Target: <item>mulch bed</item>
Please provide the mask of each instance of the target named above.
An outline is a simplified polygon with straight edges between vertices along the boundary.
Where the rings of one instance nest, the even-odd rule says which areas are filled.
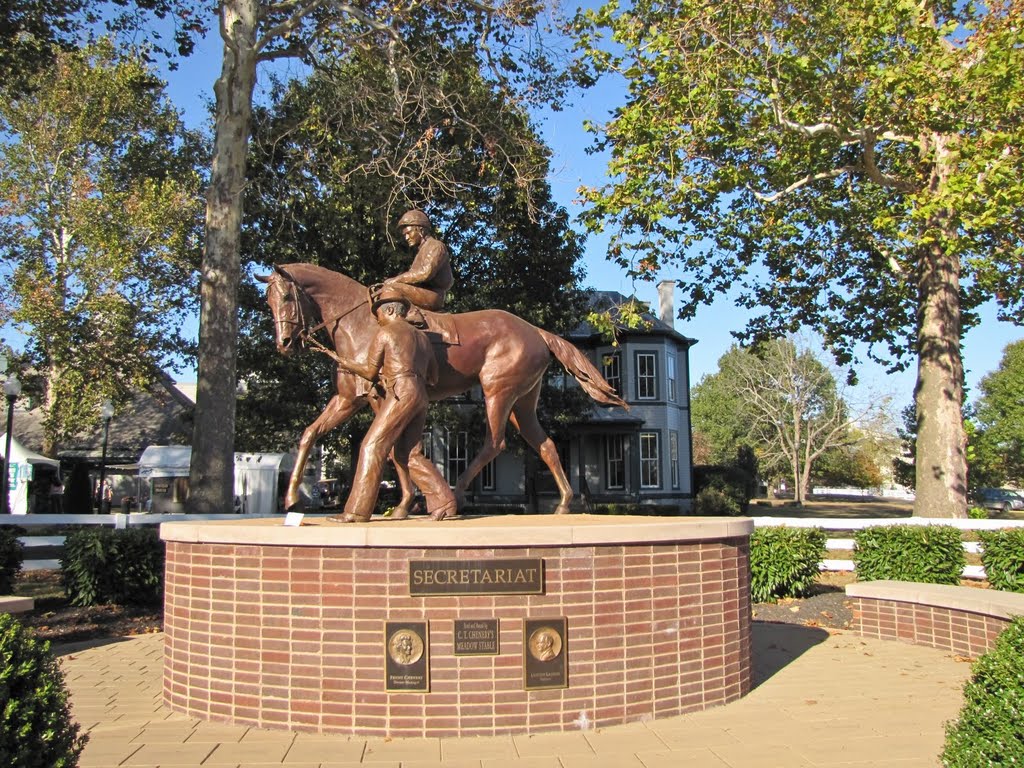
[[[37,636],[54,644],[59,644],[153,633],[163,631],[162,605],[150,607],[106,605],[83,607],[72,606],[63,594],[59,570],[24,571],[19,577],[16,589],[17,594],[35,598],[35,610],[19,616],[21,623],[34,629]]]
[[[820,590],[815,588],[809,596],[802,598],[784,598],[775,603],[757,603],[752,606],[752,613],[755,621],[798,624],[805,626],[833,629],[849,629],[852,621],[852,610],[843,590],[832,588]]]

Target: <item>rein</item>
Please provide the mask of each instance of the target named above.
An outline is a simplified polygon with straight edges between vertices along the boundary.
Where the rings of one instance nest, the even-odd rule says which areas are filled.
[[[306,304],[319,309],[318,305],[303,287],[298,284],[290,275],[280,272],[279,274],[288,285],[287,293],[279,286],[283,296],[289,297],[295,305],[297,320],[286,319],[276,321],[282,323],[299,326],[301,330],[298,335],[303,345],[328,356],[337,363],[341,363],[341,359],[334,350],[326,346],[314,336],[319,330],[327,330],[329,325],[336,328],[342,319],[362,306],[362,302],[357,303],[336,316],[330,321],[322,319],[314,325],[315,315],[311,317],[306,310]]]

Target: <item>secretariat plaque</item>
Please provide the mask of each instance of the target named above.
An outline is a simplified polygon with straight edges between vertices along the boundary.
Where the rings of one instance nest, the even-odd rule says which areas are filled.
[[[524,689],[529,690],[536,690],[562,688],[568,687],[567,671],[568,667],[567,619],[563,617],[546,619],[524,619],[523,628],[523,649]]]
[[[385,622],[384,640],[386,687],[386,691],[429,691],[429,639],[427,622]]]
[[[499,655],[499,623],[497,619],[478,619],[474,620],[454,620],[454,655],[459,656],[482,655]]]
[[[426,560],[409,562],[409,580],[410,596],[445,595],[481,595],[544,594],[544,566],[543,559],[525,559],[469,560]]]

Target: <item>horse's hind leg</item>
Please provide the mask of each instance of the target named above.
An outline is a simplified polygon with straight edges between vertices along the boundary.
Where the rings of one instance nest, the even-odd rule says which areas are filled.
[[[555,443],[544,431],[537,417],[536,411],[542,385],[538,383],[534,388],[516,402],[512,408],[511,421],[526,441],[538,454],[550,471],[559,489],[560,500],[554,514],[569,514],[573,495],[571,485],[561,463]]]
[[[496,387],[485,390],[485,403],[487,428],[482,447],[464,472],[457,479],[454,489],[455,496],[460,511],[464,504],[465,493],[473,479],[485,466],[505,449],[505,429],[512,407],[514,392],[509,387]]]
[[[299,443],[295,464],[290,479],[284,501],[285,510],[299,508],[301,504],[300,487],[309,455],[317,441],[325,434],[348,419],[366,404],[366,399],[362,397],[352,398],[335,395],[318,418],[305,429]]]

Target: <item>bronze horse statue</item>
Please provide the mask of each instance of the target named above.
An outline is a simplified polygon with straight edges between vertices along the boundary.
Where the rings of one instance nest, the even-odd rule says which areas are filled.
[[[573,493],[554,444],[539,423],[536,411],[545,371],[554,356],[598,404],[627,407],[590,361],[569,342],[503,310],[485,310],[459,314],[437,315],[434,320],[448,326],[455,343],[433,344],[439,367],[439,381],[427,391],[432,402],[462,393],[478,383],[482,387],[485,404],[487,431],[481,449],[455,483],[454,493],[461,508],[469,484],[485,465],[505,449],[504,430],[509,420],[549,468],[561,493],[556,513],[568,513]],[[361,359],[377,329],[368,300],[368,288],[345,275],[310,264],[296,263],[274,267],[274,274],[256,277],[267,285],[266,295],[275,323],[276,346],[281,354],[290,354],[303,345],[321,346],[312,337],[321,328],[329,336],[336,355]],[[320,416],[303,431],[285,499],[285,508],[293,508],[300,503],[299,486],[308,456],[317,440],[370,402],[374,392],[362,379],[339,368],[336,373],[337,392]],[[410,478],[400,476],[402,495],[395,516],[407,514],[414,498]],[[426,459],[420,454],[410,459],[410,465]],[[436,313],[422,312],[429,322]]]

